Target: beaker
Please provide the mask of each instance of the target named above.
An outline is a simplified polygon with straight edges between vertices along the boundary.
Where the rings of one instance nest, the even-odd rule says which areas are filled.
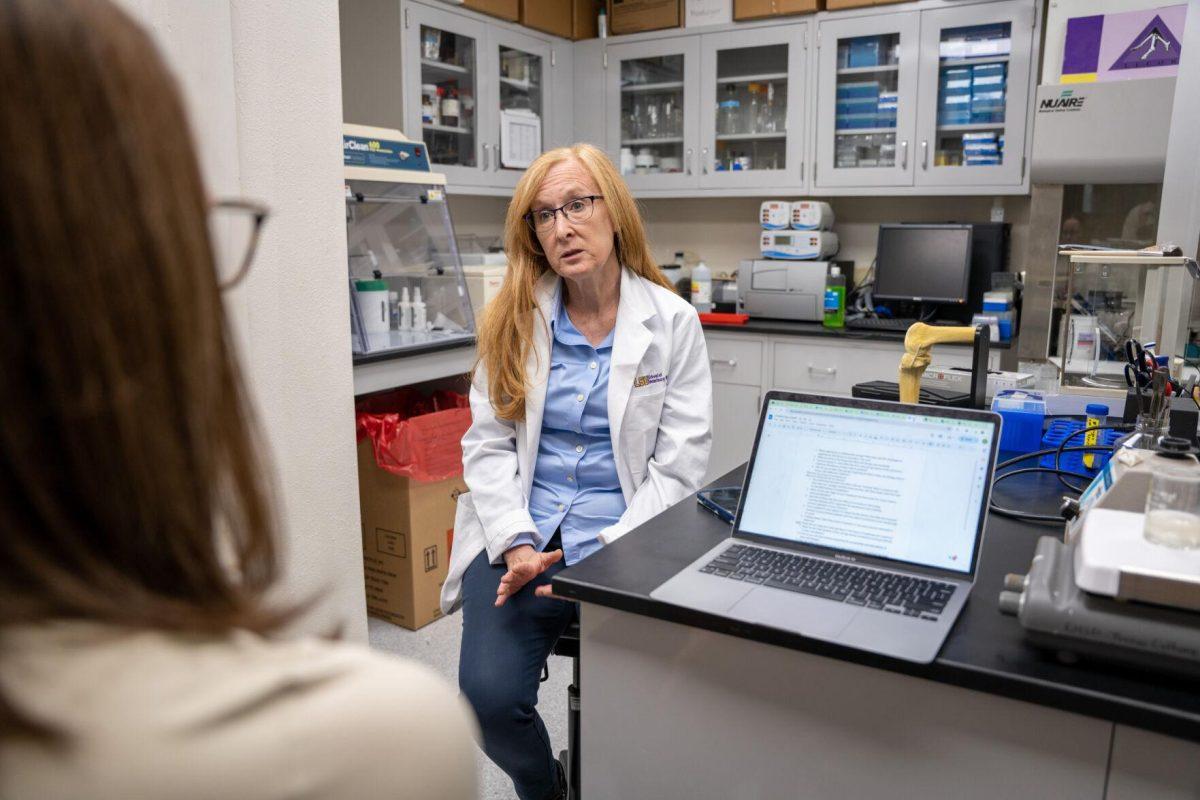
[[[1143,535],[1147,541],[1174,548],[1189,549],[1200,547],[1200,472],[1176,468],[1157,471],[1151,477],[1150,490],[1146,499]]]

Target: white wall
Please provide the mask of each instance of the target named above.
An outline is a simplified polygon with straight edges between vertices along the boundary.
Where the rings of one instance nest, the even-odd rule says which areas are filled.
[[[228,299],[231,316],[241,347],[244,370],[269,448],[285,553],[285,576],[277,594],[282,601],[298,601],[319,594],[320,600],[299,628],[322,632],[340,628],[348,638],[366,640],[366,625],[354,442],[352,373],[345,297],[346,255],[340,138],[342,111],[337,3],[271,0],[121,0],[151,30],[182,84],[198,140],[207,183],[213,196],[241,195],[265,201],[273,211],[253,268],[244,285]]]

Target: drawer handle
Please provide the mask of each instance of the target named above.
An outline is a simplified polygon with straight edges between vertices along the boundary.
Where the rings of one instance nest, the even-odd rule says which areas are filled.
[[[735,368],[737,365],[737,359],[720,359],[710,358],[710,363],[716,365],[725,365],[731,368]]]
[[[809,364],[807,368],[810,375],[814,374],[832,376],[837,373],[837,367],[817,368],[810,364]]]

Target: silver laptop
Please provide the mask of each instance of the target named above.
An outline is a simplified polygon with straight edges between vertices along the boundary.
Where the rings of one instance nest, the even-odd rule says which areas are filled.
[[[1000,416],[989,412],[772,391],[765,398],[731,536],[650,593],[660,601],[907,660],[927,663],[934,659],[969,595],[976,573],[999,435]]]

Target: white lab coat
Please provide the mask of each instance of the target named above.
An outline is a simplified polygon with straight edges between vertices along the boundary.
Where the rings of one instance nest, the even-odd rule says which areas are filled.
[[[706,471],[711,444],[712,383],[704,336],[695,309],[680,297],[623,267],[608,385],[608,413],[617,474],[627,507],[620,520],[599,532],[599,540],[606,545],[698,489]],[[548,270],[537,283],[535,295],[544,325],[535,319],[524,421],[514,422],[497,418],[490,403],[483,368],[477,369],[470,393],[472,424],[462,441],[464,476],[469,491],[458,498],[451,561],[440,599],[443,613],[452,613],[461,603],[462,576],[469,564],[485,549],[492,564],[499,564],[517,536],[526,531],[539,538],[528,508],[541,431],[552,344],[548,332],[559,276]]]

